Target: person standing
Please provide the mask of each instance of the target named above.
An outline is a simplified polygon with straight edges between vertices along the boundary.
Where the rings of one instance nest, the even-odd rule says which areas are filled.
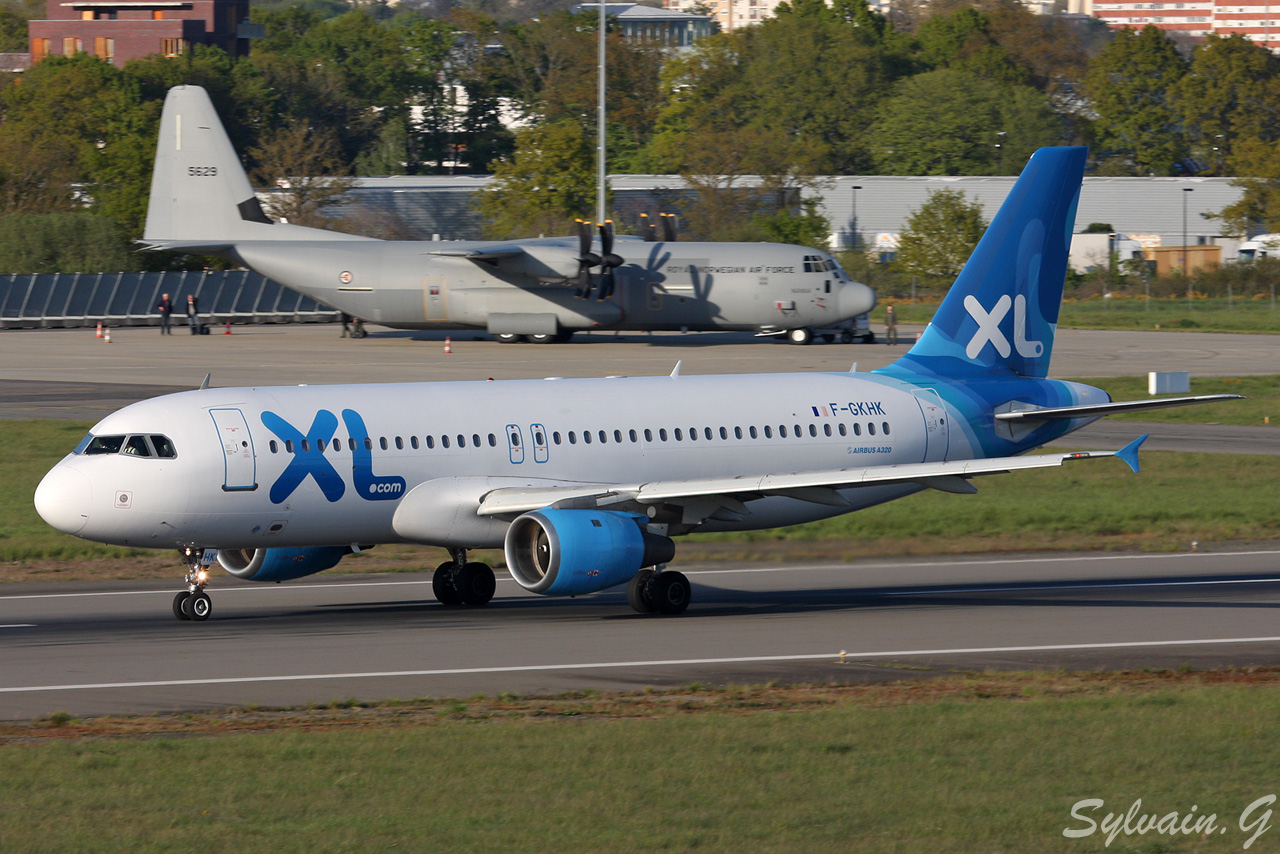
[[[198,298],[193,294],[189,294],[187,304],[187,312],[189,327],[191,334],[195,335],[199,334],[198,305]]]
[[[169,293],[163,293],[160,302],[157,307],[161,317],[161,331],[162,335],[171,335],[170,321],[173,308],[171,299]]]
[[[892,305],[888,305],[886,309],[885,318],[886,345],[891,346],[896,346],[898,342],[897,323],[896,313]]]

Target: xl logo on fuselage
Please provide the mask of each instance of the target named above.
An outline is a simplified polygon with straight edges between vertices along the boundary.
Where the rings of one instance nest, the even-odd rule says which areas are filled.
[[[1025,296],[1020,294],[1013,298],[1006,294],[1001,296],[991,311],[987,312],[975,296],[967,295],[964,300],[965,309],[978,325],[978,329],[966,347],[966,357],[975,360],[989,342],[1003,359],[1011,355],[1011,344],[999,325],[1013,307],[1013,347],[1022,358],[1036,358],[1044,354],[1043,342],[1026,339],[1027,323],[1027,301]]]
[[[345,494],[346,484],[322,449],[331,444],[338,425],[338,417],[326,410],[319,409],[306,435],[274,412],[264,411],[261,416],[262,423],[292,449],[294,455],[285,470],[272,485],[269,495],[271,503],[282,504],[308,477],[312,477],[328,502],[336,502]],[[377,476],[372,471],[372,444],[362,417],[355,410],[344,409],[342,419],[352,441],[352,475],[356,494],[369,501],[397,499],[405,493],[406,481],[400,476]]]

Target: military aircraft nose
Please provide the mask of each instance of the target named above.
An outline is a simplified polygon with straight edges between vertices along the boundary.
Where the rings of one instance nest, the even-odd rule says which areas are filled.
[[[88,521],[92,497],[90,481],[83,473],[65,464],[60,464],[47,473],[36,489],[34,503],[38,513],[52,527],[69,534],[77,534]]]
[[[847,317],[855,317],[868,312],[876,305],[877,299],[875,292],[869,287],[859,282],[846,282],[839,294],[839,307],[841,315]]]

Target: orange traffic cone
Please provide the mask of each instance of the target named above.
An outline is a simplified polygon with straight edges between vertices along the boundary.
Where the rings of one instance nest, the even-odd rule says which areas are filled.
[[[111,343],[111,336],[109,328],[105,328],[104,336],[105,343]]]
[[[100,339],[104,337],[104,328],[101,320],[97,322],[96,337]]]
[[[443,351],[446,354],[452,354],[451,338],[447,336],[445,340]]]
[[[227,320],[225,325],[225,329],[224,334],[227,335],[231,335],[232,333],[231,325],[229,320]]]

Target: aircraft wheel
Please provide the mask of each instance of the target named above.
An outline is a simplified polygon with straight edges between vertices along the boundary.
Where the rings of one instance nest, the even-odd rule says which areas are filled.
[[[830,344],[835,342],[836,338],[835,334],[824,334],[822,337],[823,343]]]
[[[655,575],[648,587],[656,611],[663,614],[675,615],[685,612],[691,600],[691,590],[688,580],[681,572],[667,571]]]
[[[211,601],[209,596],[201,590],[189,595],[183,600],[181,608],[186,618],[195,621],[206,621],[211,613]]]
[[[655,573],[653,569],[642,569],[637,574],[628,584],[627,591],[628,604],[637,612],[643,614],[653,613],[655,608],[650,589],[650,584]]]
[[[792,344],[801,345],[806,345],[812,342],[813,336],[812,332],[807,328],[797,328],[789,331],[788,338]]]
[[[568,343],[572,338],[574,334],[574,330],[561,330],[555,334],[555,343]]]
[[[470,606],[480,606],[487,605],[491,600],[496,590],[496,581],[493,571],[488,565],[477,562],[469,562],[464,565],[458,579],[457,585],[462,602]]]
[[[457,565],[452,561],[447,561],[439,566],[434,573],[432,583],[433,593],[438,601],[447,606],[452,606],[462,604],[463,600],[462,594],[458,589],[456,582],[456,571]]]
[[[510,333],[503,333],[499,334],[494,334],[494,339],[500,343],[519,343],[524,340],[524,336]]]
[[[181,591],[175,597],[173,601],[173,611],[176,618],[185,621],[192,619],[184,612],[184,603],[192,594],[186,591]]]
[[[845,330],[840,333],[839,339],[839,343],[844,344],[849,344],[853,343],[854,339],[852,332]]]
[[[535,334],[527,336],[529,343],[541,344],[556,343],[558,339],[558,334]]]

